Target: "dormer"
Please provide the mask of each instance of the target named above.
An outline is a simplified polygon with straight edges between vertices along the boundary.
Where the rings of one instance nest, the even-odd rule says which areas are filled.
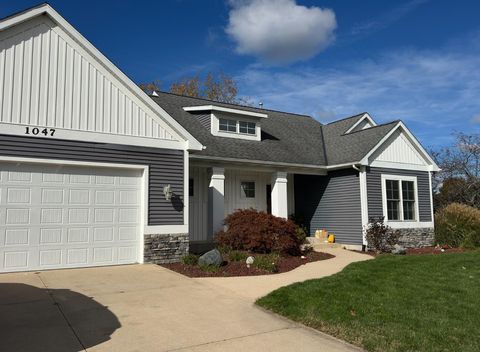
[[[267,114],[214,105],[205,105],[203,106],[192,106],[182,108],[186,111],[195,115],[205,127],[210,129],[212,135],[221,137],[261,141],[261,119],[268,118]]]
[[[346,134],[353,132],[359,131],[365,129],[376,126],[377,125],[375,122],[368,113],[364,113],[357,121],[357,122],[352,125],[345,133]]]

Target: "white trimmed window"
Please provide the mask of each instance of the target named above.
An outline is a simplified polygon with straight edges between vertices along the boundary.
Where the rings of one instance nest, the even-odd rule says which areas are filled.
[[[254,122],[243,121],[221,118],[219,120],[219,131],[226,132],[241,134],[256,136],[256,123]]]
[[[242,198],[255,198],[255,182],[251,181],[243,181],[245,182],[241,182],[241,194]]]
[[[253,122],[239,121],[239,133],[254,135],[256,134],[256,124]]]
[[[219,119],[219,130],[221,131],[237,133],[237,121],[228,119],[224,119],[223,118]]]
[[[387,175],[382,175],[382,189],[383,211],[386,221],[418,221],[418,204],[417,181],[416,177],[409,176]]]

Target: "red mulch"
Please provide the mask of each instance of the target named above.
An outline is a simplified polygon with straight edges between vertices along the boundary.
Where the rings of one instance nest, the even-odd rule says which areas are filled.
[[[253,267],[248,268],[243,260],[239,262],[226,262],[215,272],[208,272],[201,269],[197,266],[192,266],[181,263],[161,264],[164,267],[189,277],[224,277],[247,276],[268,275],[273,273]],[[335,256],[327,253],[313,251],[305,255],[305,259],[298,257],[281,257],[277,263],[278,273],[287,272],[307,263],[329,259]]]

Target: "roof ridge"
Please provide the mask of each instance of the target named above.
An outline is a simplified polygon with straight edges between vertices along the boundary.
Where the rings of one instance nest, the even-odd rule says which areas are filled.
[[[346,136],[351,135],[355,133],[367,131],[378,127],[382,127],[386,126],[390,124],[397,124],[402,121],[399,119],[385,123],[381,124],[380,124],[367,128],[354,131],[348,133],[344,133],[340,135],[342,136]]]
[[[364,114],[368,114],[368,112],[363,112],[361,113],[360,113],[347,117],[337,120],[330,122],[327,124],[325,125],[328,125],[336,123],[349,119],[356,117],[363,116]]]
[[[316,120],[311,116],[309,115],[290,112],[278,110],[262,108],[258,108],[258,107],[239,104],[222,102],[200,97],[193,97],[165,91],[156,91],[157,95],[159,93],[176,96],[184,98],[194,99],[206,101],[214,103],[218,103],[223,104],[240,107],[258,110],[263,111],[268,111],[280,113],[284,113],[286,114],[299,116],[306,117]],[[150,94],[148,95],[151,97],[159,97],[154,95]]]

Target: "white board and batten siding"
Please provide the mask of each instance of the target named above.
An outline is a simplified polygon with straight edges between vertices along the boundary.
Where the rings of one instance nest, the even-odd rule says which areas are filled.
[[[370,165],[374,167],[385,167],[415,169],[424,170],[428,170],[428,164],[414,145],[405,134],[398,128],[388,139],[381,148],[373,153],[370,157],[369,160]]]
[[[0,33],[0,121],[4,133],[8,131],[3,124],[56,128],[57,137],[69,137],[64,131],[79,131],[110,135],[116,135],[168,141],[180,140],[168,125],[158,118],[152,110],[137,97],[98,60],[91,55],[73,38],[46,16],[42,15],[8,29]]]

